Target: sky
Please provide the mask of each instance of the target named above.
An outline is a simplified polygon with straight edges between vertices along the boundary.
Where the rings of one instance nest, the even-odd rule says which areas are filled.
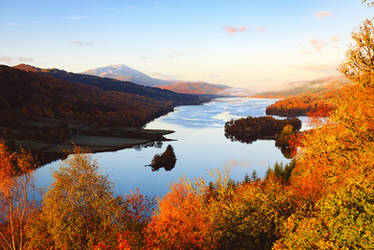
[[[84,0],[80,1],[72,0],[57,1],[51,0],[0,0],[0,64],[11,65],[25,63],[44,68],[58,68],[73,72],[79,72],[98,67],[116,64],[124,64],[154,77],[171,80],[198,81],[225,84],[235,87],[255,90],[271,88],[287,82],[319,78],[339,73],[335,70],[343,60],[345,52],[349,46],[351,33],[365,18],[374,16],[374,7],[368,7],[359,0],[315,0],[311,1],[289,0],[145,0]]]

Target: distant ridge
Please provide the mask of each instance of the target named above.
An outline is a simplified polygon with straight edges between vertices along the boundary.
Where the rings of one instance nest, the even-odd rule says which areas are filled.
[[[335,109],[335,105],[330,101],[340,95],[340,91],[344,86],[352,84],[344,75],[337,75],[309,81],[301,81],[284,84],[285,88],[279,91],[268,92],[256,95],[255,97],[272,98],[286,98],[281,100],[280,100],[266,108],[266,115],[274,115],[290,117],[299,116],[329,116],[331,112]]]
[[[172,84],[168,85],[159,86],[159,88],[166,89],[173,91],[177,93],[196,94],[218,95],[219,95],[226,89],[230,87],[223,85],[212,84],[201,82],[177,82]]]
[[[331,91],[339,89],[345,85],[352,84],[344,75],[336,75],[312,80],[306,81],[297,81],[284,84],[282,90],[273,91],[269,91],[256,94],[254,97],[273,98],[284,98],[300,96],[321,95]]]
[[[125,81],[130,81],[134,83],[139,84],[146,86],[150,86],[167,85],[172,84],[172,82],[164,80],[153,78],[137,70],[131,68],[123,64],[116,65],[111,65],[103,67],[100,67],[81,72],[81,74],[85,74],[103,77],[113,78],[118,80]]]

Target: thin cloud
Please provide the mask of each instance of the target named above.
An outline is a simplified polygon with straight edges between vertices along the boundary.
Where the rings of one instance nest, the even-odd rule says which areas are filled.
[[[33,59],[29,57],[18,57],[17,60],[19,62],[28,62],[26,63],[34,62],[34,59]]]
[[[250,29],[249,27],[245,26],[240,27],[226,26],[225,29],[226,32],[230,34],[234,34],[240,32],[244,32]]]
[[[266,28],[264,27],[257,27],[256,30],[259,31],[266,31]]]
[[[320,52],[325,49],[327,48],[340,49],[341,47],[336,45],[340,40],[340,38],[336,37],[331,37],[329,40],[329,42],[325,41],[317,40],[318,39],[313,39],[309,40],[309,44],[311,45],[314,50],[315,51]]]
[[[322,19],[328,17],[332,15],[332,12],[330,11],[316,11],[318,12],[314,12],[313,15],[318,19]]]
[[[75,41],[71,41],[72,46],[73,45],[80,46],[93,46],[95,45],[94,42],[90,41],[86,41],[88,42],[76,40]]]
[[[0,56],[0,62],[10,64],[13,62],[13,58],[8,56]]]
[[[82,16],[76,15],[78,16],[71,16],[66,19],[68,19],[74,21],[84,20],[88,18],[87,16]]]

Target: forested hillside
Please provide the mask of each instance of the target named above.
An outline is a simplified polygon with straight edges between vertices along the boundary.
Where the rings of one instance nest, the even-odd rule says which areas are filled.
[[[140,85],[127,81],[122,81],[110,78],[106,78],[90,75],[72,73],[57,69],[42,69],[34,67],[29,65],[22,64],[14,67],[20,69],[26,71],[44,74],[52,76],[61,80],[93,86],[108,91],[116,91],[139,95],[161,101],[171,102],[175,105],[187,105],[200,104],[205,101],[210,99],[207,97],[190,95],[186,94],[180,94],[167,90],[160,89],[155,87],[148,87]]]
[[[2,115],[1,123],[4,125],[22,120],[23,121],[37,117],[59,118],[74,119],[103,125],[108,124],[119,124],[126,126],[138,127],[159,116],[173,110],[174,105],[173,101],[162,101],[143,96],[117,91],[106,91],[100,88],[81,84],[64,81],[48,75],[25,71],[5,66],[0,66],[0,82],[2,91],[0,93],[1,117]]]
[[[266,92],[255,95],[255,97],[266,98],[280,98],[282,99],[271,105],[266,110],[266,114],[271,115],[275,115],[288,117],[313,115],[328,116],[335,107],[332,100],[340,95],[340,92],[343,87],[352,85],[352,82],[343,75],[339,75],[310,81],[296,82],[285,84],[285,89],[277,91]]]

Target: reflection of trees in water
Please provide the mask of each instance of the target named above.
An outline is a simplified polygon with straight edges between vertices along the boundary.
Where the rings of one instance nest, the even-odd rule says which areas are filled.
[[[230,135],[230,134],[226,132],[224,136],[234,142],[237,141],[241,142],[242,143],[251,144],[256,141],[259,140],[275,140],[275,145],[281,152],[286,159],[291,159],[293,158],[292,154],[292,150],[288,144],[279,143],[274,137],[257,138],[242,136],[238,136]]]
[[[176,162],[176,158],[173,147],[170,145],[168,145],[167,148],[164,153],[160,154],[156,154],[153,159],[150,165],[146,165],[152,167],[152,171],[157,171],[161,168],[163,168],[167,171],[168,171],[172,170],[175,166]]]
[[[163,144],[163,142],[162,141],[159,141],[155,142],[150,142],[143,144],[133,146],[133,147],[136,151],[140,151],[144,148],[153,147],[157,148],[161,148]]]
[[[242,143],[250,144],[258,139],[272,139],[270,138],[257,138],[245,136],[240,136],[240,135],[238,136],[232,135],[227,132],[225,132],[225,137],[229,139],[234,142],[237,141],[241,142]]]
[[[286,159],[292,159],[293,157],[292,152],[293,150],[288,146],[277,146],[277,149],[278,147],[281,151],[281,152]]]

